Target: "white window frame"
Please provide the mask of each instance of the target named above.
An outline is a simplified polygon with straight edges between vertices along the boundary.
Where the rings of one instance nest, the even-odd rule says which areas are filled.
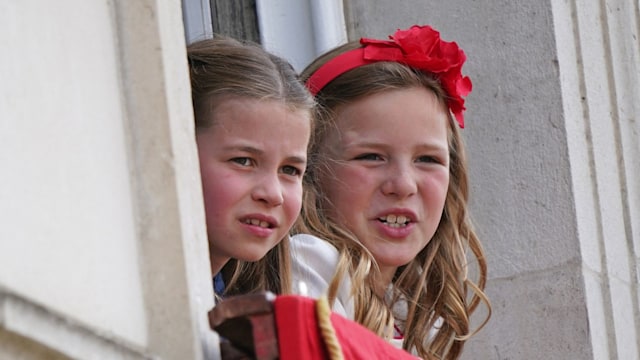
[[[347,42],[347,35],[342,0],[256,0],[256,10],[260,32],[261,42],[266,49],[285,58],[290,61],[296,70],[300,71],[317,56],[334,47]],[[185,34],[187,43],[204,38],[211,37],[213,33],[212,28],[211,10],[209,0],[183,0],[182,4],[185,27]]]

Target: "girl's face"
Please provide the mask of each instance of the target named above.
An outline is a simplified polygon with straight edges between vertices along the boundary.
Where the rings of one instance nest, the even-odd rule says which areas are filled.
[[[230,98],[220,102],[213,114],[213,125],[198,132],[196,137],[199,156],[206,216],[206,220],[213,274],[217,273],[230,258],[246,261],[258,261],[286,235],[300,212],[302,193],[302,177],[306,167],[307,149],[310,133],[310,114],[304,110],[294,111],[277,101],[262,101],[240,98]]]
[[[373,255],[382,271],[385,281],[390,281],[398,266],[407,264],[426,246],[434,234],[442,216],[449,180],[448,119],[446,107],[439,102],[433,93],[423,88],[413,88],[385,92],[363,98],[338,110],[335,129],[328,134],[320,151],[327,156],[329,170],[320,180],[320,185],[331,207],[329,215],[333,220],[350,230]]]

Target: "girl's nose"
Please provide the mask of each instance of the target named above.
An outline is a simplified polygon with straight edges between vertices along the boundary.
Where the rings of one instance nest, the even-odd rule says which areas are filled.
[[[416,193],[417,189],[417,183],[412,172],[408,167],[402,166],[397,166],[389,171],[386,178],[383,183],[381,189],[384,195],[391,196],[395,196],[399,198],[405,198]]]
[[[252,193],[252,197],[254,201],[258,201],[263,202],[269,206],[273,207],[278,206],[282,204],[284,199],[283,194],[283,188],[281,184],[277,173],[273,175],[265,176],[261,178],[254,188]]]

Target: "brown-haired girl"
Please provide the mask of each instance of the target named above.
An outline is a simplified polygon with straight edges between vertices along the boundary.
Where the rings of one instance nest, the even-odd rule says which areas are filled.
[[[265,51],[256,44],[244,43],[222,36],[211,38],[188,45],[188,57],[196,125],[196,136],[202,181],[212,274],[217,295],[224,296],[268,290],[277,294],[291,292],[288,232],[299,214],[302,200],[302,181],[307,161],[307,148],[312,127],[311,114],[314,101],[288,62]]]

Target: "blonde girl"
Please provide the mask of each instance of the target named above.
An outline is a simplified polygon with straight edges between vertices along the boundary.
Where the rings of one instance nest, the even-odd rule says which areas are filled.
[[[319,104],[316,113],[317,123],[305,183],[310,189],[303,203],[302,222],[292,240],[294,284],[297,292],[317,297],[326,293],[335,311],[355,320],[380,335],[425,359],[455,359],[460,356],[465,342],[472,334],[470,317],[481,301],[487,305],[488,320],[490,307],[484,292],[487,268],[482,246],[471,225],[468,209],[469,190],[466,157],[459,129],[464,126],[464,98],[471,91],[471,81],[460,72],[466,56],[455,43],[442,41],[437,31],[427,26],[414,26],[410,29],[397,31],[389,41],[366,39],[340,47],[320,57],[303,71],[303,78]],[[468,259],[476,261],[477,281],[467,277]]]

